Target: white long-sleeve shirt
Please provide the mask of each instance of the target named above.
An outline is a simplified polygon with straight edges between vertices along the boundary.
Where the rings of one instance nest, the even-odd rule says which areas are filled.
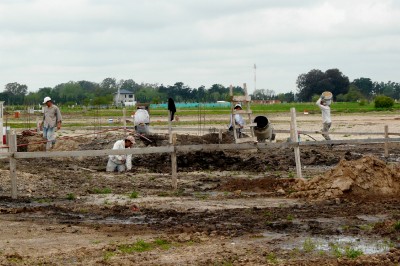
[[[151,123],[150,122],[150,117],[148,111],[144,109],[138,109],[135,114],[134,117],[134,125],[145,124]]]
[[[236,114],[235,113],[234,118],[236,125],[243,126],[245,125],[245,122],[243,118],[240,114]],[[231,121],[229,127],[229,129],[232,125],[232,115],[231,117]]]
[[[316,103],[317,106],[321,109],[322,117],[322,122],[325,123],[331,123],[331,111],[330,106],[326,105],[326,106],[321,104],[321,98],[319,98]]]
[[[131,170],[132,168],[132,155],[130,154],[126,155],[109,155],[109,159],[113,161],[114,163],[121,164],[125,161],[125,163],[127,170]],[[122,150],[126,149],[125,146],[125,140],[117,140],[113,146],[113,150]],[[128,147],[127,149],[129,149]]]

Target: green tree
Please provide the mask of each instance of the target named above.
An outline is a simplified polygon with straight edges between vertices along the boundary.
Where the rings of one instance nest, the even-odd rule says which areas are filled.
[[[5,87],[4,91],[6,94],[8,98],[8,104],[23,104],[24,102],[25,95],[27,94],[27,89],[28,89],[27,85],[16,83],[18,82],[12,82],[14,83],[9,83],[5,85]]]
[[[320,95],[325,91],[329,91],[333,93],[334,97],[339,94],[344,94],[348,92],[349,81],[348,77],[344,75],[337,69],[329,69],[324,72],[320,70],[314,69],[307,73],[299,75],[296,82],[298,88],[298,92],[297,96],[299,101],[310,101],[314,94]]]
[[[347,94],[345,94],[345,101],[350,102],[356,102],[365,99],[364,95],[361,92],[358,87],[353,84],[352,83],[349,87],[349,90]]]
[[[360,77],[362,78],[354,79],[352,83],[352,84],[356,86],[361,92],[364,96],[365,98],[370,99],[372,98],[373,94],[373,87],[374,87],[373,83],[370,78],[366,78]]]

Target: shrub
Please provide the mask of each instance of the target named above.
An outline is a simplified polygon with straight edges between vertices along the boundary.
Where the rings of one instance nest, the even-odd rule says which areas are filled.
[[[381,95],[375,97],[375,108],[389,108],[393,107],[394,103],[394,100],[391,98],[387,96]]]

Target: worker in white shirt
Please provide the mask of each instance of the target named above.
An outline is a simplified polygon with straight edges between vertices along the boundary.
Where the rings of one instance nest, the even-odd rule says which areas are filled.
[[[109,158],[106,169],[107,172],[112,172],[116,171],[120,172],[129,171],[132,169],[132,156],[133,155],[130,154],[126,155],[109,155]],[[113,150],[122,150],[131,148],[135,143],[135,140],[133,136],[128,136],[124,138],[126,139],[116,141],[114,145],[113,146]]]
[[[135,131],[140,134],[149,134],[149,129],[150,117],[148,112],[145,108],[144,106],[139,106],[137,109],[136,113],[134,115],[134,121]]]
[[[331,140],[330,136],[329,136],[328,132],[331,126],[332,121],[331,120],[331,111],[330,106],[328,103],[328,101],[326,101],[324,95],[320,95],[322,96],[317,100],[316,105],[321,109],[322,115],[322,121],[323,125],[322,132],[323,137],[327,140]]]
[[[234,115],[235,127],[237,131],[237,134],[239,138],[242,136],[242,130],[245,124],[245,122],[243,118],[240,114],[236,114]],[[242,106],[240,104],[236,104],[234,108],[234,110],[242,110]],[[231,121],[229,127],[229,131],[233,131],[232,116],[231,114]]]

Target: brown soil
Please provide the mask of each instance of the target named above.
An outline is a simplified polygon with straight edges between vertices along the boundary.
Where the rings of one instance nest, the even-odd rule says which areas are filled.
[[[296,197],[302,197],[322,199],[328,199],[345,196],[352,197],[372,197],[400,195],[400,169],[398,165],[388,165],[384,162],[374,157],[368,156],[354,161],[341,160],[337,166],[329,171],[324,176],[318,176],[309,181],[299,182],[294,188],[300,192],[292,194]]]
[[[17,161],[18,199],[10,199],[11,189],[7,159],[0,159],[0,265],[398,265],[400,261],[400,199],[397,161],[400,153],[400,145],[394,143],[390,148],[390,158],[382,158],[383,145],[336,146],[331,150],[326,147],[301,147],[302,174],[310,180],[300,183],[296,180],[293,149],[272,149],[265,152],[242,151],[238,152],[197,152],[178,155],[178,190],[171,190],[170,156],[161,154],[134,156],[132,171],[122,174],[105,172],[107,157],[27,159]],[[96,138],[82,136],[74,139],[59,138],[53,150],[82,150],[110,148],[122,135],[105,134]],[[315,247],[311,250],[306,248],[307,241],[327,241],[332,246],[339,239],[355,239],[350,245],[357,250],[359,243],[379,244],[387,248],[351,259],[343,250],[339,257],[328,244],[326,251]],[[178,135],[177,143],[181,145],[219,142],[217,133],[200,136]],[[168,145],[168,137],[163,135],[150,135],[150,141],[137,138],[137,147]],[[41,136],[27,136],[18,137],[18,143],[36,142]],[[224,135],[221,143],[231,143],[228,135]],[[138,249],[137,245],[148,246],[143,250]],[[333,196],[340,187],[341,194]]]

